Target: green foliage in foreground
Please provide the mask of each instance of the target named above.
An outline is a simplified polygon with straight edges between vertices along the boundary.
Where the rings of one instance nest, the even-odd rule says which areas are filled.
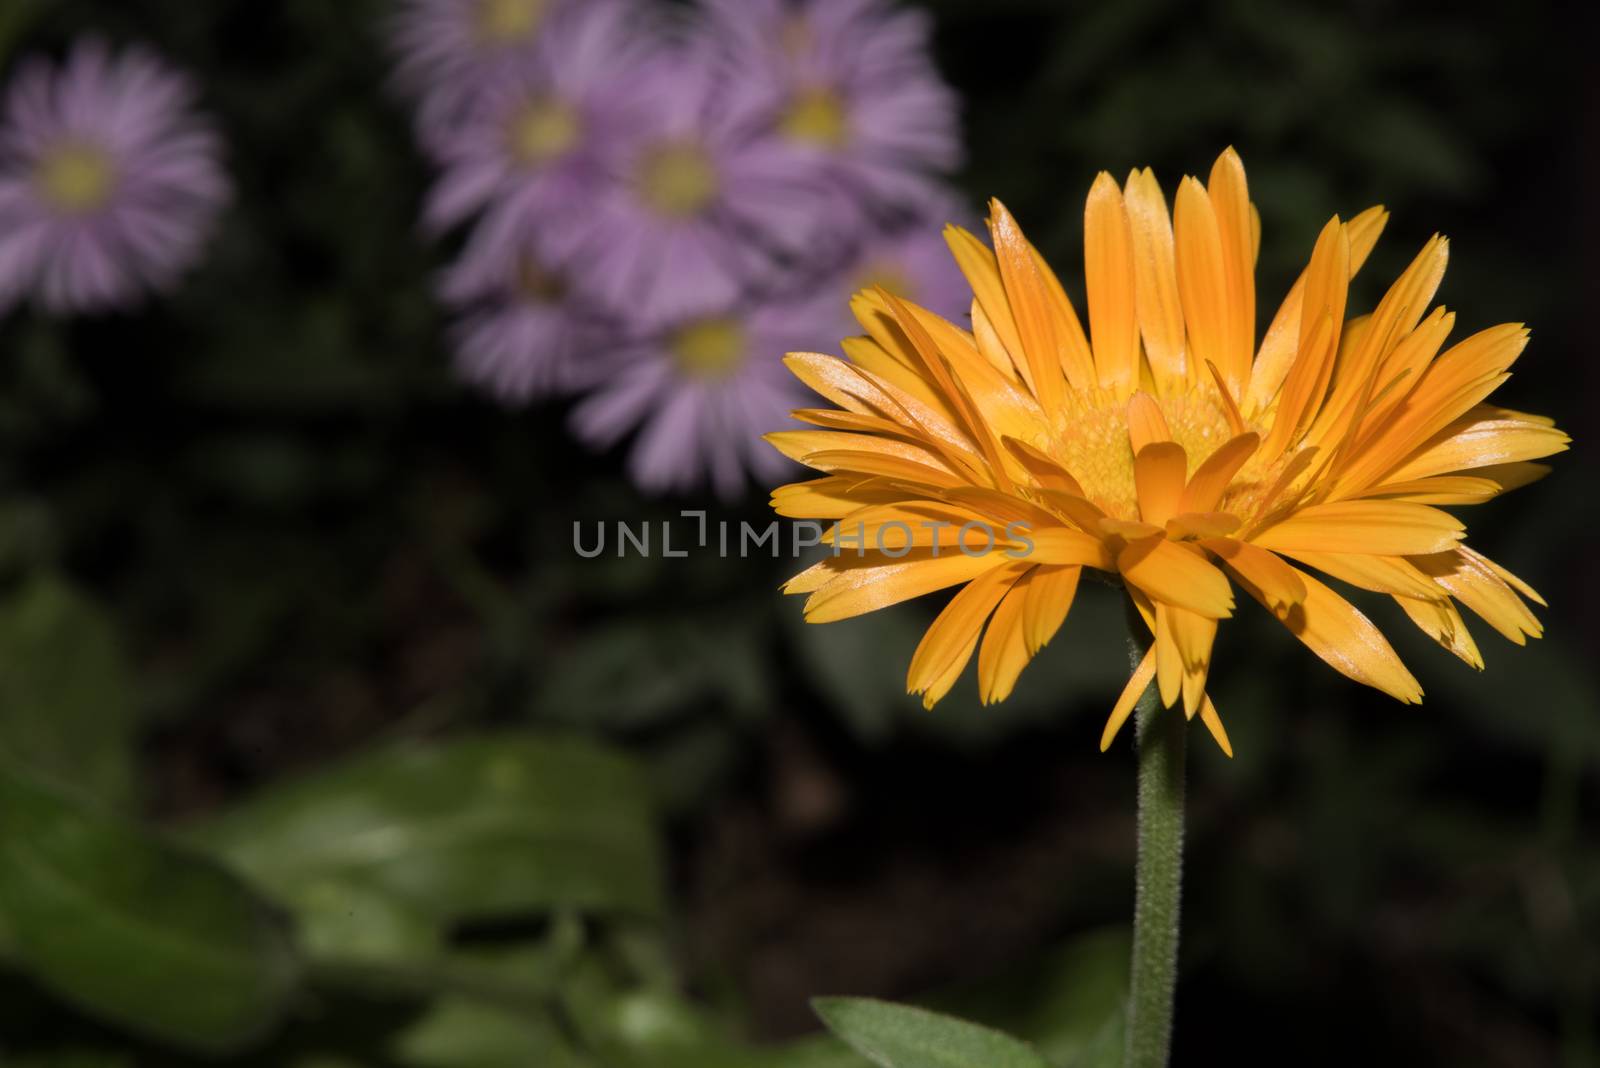
[[[124,1035],[103,1048],[82,1046],[74,1028],[22,1023],[19,1063],[53,1067],[187,1063],[185,1056],[241,1055],[244,1064],[396,1065],[408,1068],[591,1068],[855,1068],[862,1063],[845,1045],[822,1039],[757,1049],[677,991],[667,964],[657,817],[645,775],[630,758],[591,741],[522,732],[374,752],[247,801],[176,841],[8,763],[0,764],[0,919],[8,984],[26,980]],[[1119,1015],[1127,944],[1119,935],[1095,935],[1043,961],[1024,989],[968,991],[948,999],[1024,1027],[1064,1065],[1088,1064]],[[1034,1068],[1052,1063],[1014,1039],[922,1010],[834,998],[818,1002],[818,1012],[849,1046],[888,1068]],[[490,922],[525,932],[474,945],[453,936],[466,924]]]

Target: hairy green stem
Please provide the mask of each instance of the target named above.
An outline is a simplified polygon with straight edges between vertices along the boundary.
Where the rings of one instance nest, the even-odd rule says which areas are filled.
[[[1125,1068],[1164,1068],[1169,1062],[1178,958],[1184,822],[1183,814],[1187,724],[1178,709],[1162,709],[1154,680],[1136,707],[1138,763],[1138,800],[1136,894],[1125,1059]],[[1133,654],[1135,665],[1143,658],[1145,649],[1135,640]]]

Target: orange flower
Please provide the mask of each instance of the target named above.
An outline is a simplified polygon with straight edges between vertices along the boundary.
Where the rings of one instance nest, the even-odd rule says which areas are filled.
[[[1122,187],[1103,172],[1091,186],[1085,216],[1088,335],[1060,282],[997,200],[988,223],[994,249],[954,226],[946,237],[975,294],[970,332],[877,288],[857,295],[852,308],[868,335],[844,341],[845,359],[799,352],[787,358],[793,373],[838,408],[801,410],[796,417],[821,429],[769,434],[777,449],[827,476],[775,490],[772,506],[784,517],[838,521],[850,547],[793,578],[785,591],[806,594],[809,622],[841,620],[948,587],[962,587],[928,630],[912,660],[907,684],[930,707],[947,693],[976,652],[982,700],[1004,700],[1026,664],[1065,622],[1084,566],[1119,575],[1154,641],[1108,718],[1101,746],[1108,746],[1153,677],[1164,703],[1201,717],[1224,752],[1232,749],[1205,686],[1219,620],[1232,616],[1236,583],[1336,670],[1412,704],[1422,691],[1376,626],[1309,570],[1394,598],[1417,626],[1475,668],[1483,664],[1457,603],[1518,644],[1542,630],[1523,598],[1544,603],[1524,582],[1463,544],[1464,525],[1440,506],[1479,504],[1546,473],[1531,461],[1565,450],[1569,439],[1547,419],[1485,404],[1528,341],[1521,324],[1493,326],[1442,351],[1455,315],[1430,304],[1445,271],[1449,242],[1434,236],[1369,315],[1347,315],[1348,288],[1387,222],[1382,207],[1330,221],[1258,346],[1254,276],[1260,227],[1239,157],[1229,148],[1204,183],[1185,177],[1171,212],[1150,170],[1134,171]]]

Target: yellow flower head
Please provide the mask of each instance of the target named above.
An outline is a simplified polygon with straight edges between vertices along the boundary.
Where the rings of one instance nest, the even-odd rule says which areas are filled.
[[[1413,704],[1422,691],[1376,626],[1310,571],[1393,597],[1418,627],[1475,668],[1483,664],[1457,602],[1517,644],[1542,630],[1523,598],[1544,603],[1524,582],[1463,544],[1464,525],[1440,506],[1479,504],[1545,473],[1530,461],[1565,450],[1569,439],[1547,419],[1486,404],[1528,341],[1521,324],[1494,326],[1443,349],[1455,315],[1431,303],[1445,270],[1449,243],[1435,235],[1368,315],[1347,310],[1348,289],[1388,219],[1382,207],[1327,222],[1303,271],[1257,344],[1254,269],[1260,230],[1240,159],[1231,148],[1217,160],[1207,183],[1185,177],[1170,210],[1150,170],[1134,171],[1122,187],[1102,172],[1089,192],[1084,220],[1088,334],[1062,285],[998,200],[992,204],[989,245],[953,226],[946,237],[975,294],[970,332],[877,288],[857,295],[852,307],[867,336],[844,341],[845,359],[799,352],[786,361],[796,375],[838,408],[803,410],[796,417],[821,429],[770,434],[777,449],[827,476],[775,490],[772,506],[785,517],[837,521],[842,551],[790,580],[786,592],[807,594],[806,619],[820,623],[848,618],[948,587],[961,587],[926,633],[910,664],[908,687],[932,707],[977,654],[980,692],[986,704],[1008,697],[1022,669],[1065,622],[1084,566],[1119,575],[1154,641],[1111,713],[1101,744],[1108,746],[1153,676],[1164,703],[1200,716],[1223,750],[1232,750],[1205,685],[1219,620],[1232,616],[1236,583],[1337,671]]]

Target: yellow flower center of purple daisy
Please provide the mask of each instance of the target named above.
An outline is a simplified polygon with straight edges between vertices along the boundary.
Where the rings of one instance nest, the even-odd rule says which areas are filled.
[[[116,172],[109,154],[96,146],[79,143],[68,143],[47,152],[39,162],[35,176],[37,188],[45,200],[60,212],[77,215],[89,214],[103,207],[110,197],[116,184]]]
[[[738,320],[728,317],[718,317],[701,320],[679,329],[669,340],[668,347],[680,370],[689,377],[714,380],[729,377],[743,363],[748,350],[746,332]]]
[[[660,145],[645,154],[638,176],[639,187],[646,203],[662,215],[677,218],[686,218],[699,214],[715,197],[719,188],[718,178],[711,159],[701,147],[687,142],[672,142]]]
[[[779,122],[779,130],[790,139],[830,148],[841,148],[849,139],[848,116],[844,102],[838,93],[828,88],[813,88],[797,93]]]
[[[570,152],[578,143],[581,132],[580,117],[574,108],[555,97],[540,97],[525,104],[513,117],[510,130],[510,145],[514,157],[524,165],[535,166],[549,162]]]
[[[548,0],[479,0],[477,15],[477,29],[482,41],[495,44],[510,44],[529,37],[538,29],[544,18]]]

